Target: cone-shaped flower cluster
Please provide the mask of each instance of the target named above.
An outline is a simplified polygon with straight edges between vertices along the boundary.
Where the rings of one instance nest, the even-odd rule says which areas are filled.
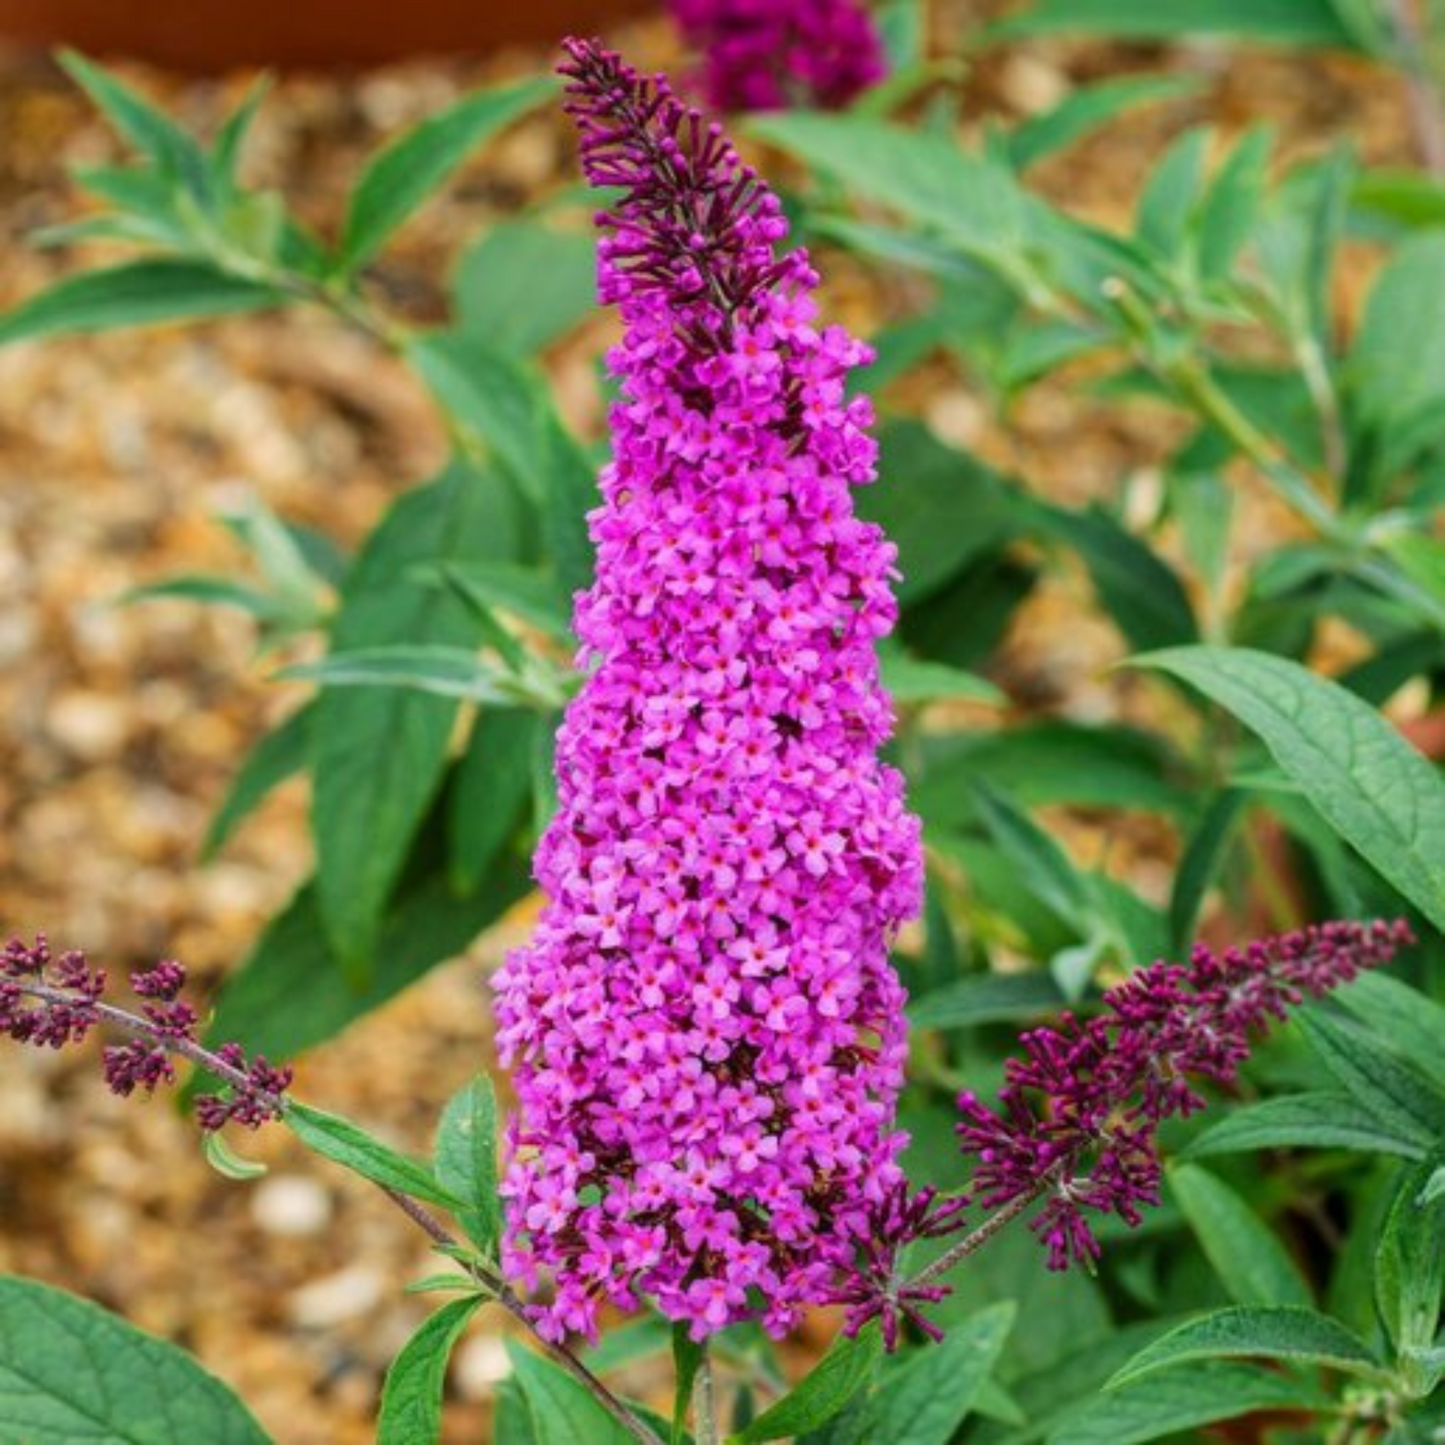
[[[787,1329],[864,1241],[871,1213],[899,1182],[892,1118],[904,1060],[903,994],[886,957],[894,931],[919,905],[922,871],[918,824],[905,810],[900,775],[877,761],[892,715],[879,683],[873,643],[893,625],[893,546],[853,514],[849,488],[875,476],[868,402],[845,397],[845,376],[868,352],[839,328],[813,326],[815,276],[802,252],[774,253],[786,230],[777,202],[715,128],[596,45],[570,42],[565,74],[589,180],[623,191],[599,249],[602,296],[620,306],[626,337],[608,359],[623,393],[611,416],[615,458],[601,473],[603,504],[591,517],[598,575],[574,614],[588,676],[557,737],[559,809],[538,850],[535,873],[549,898],[533,940],[498,973],[499,1047],[516,1068],[521,1111],[509,1130],[507,1267],[529,1283],[543,1267],[558,1281],[543,1327],[591,1332],[602,1299],[629,1310],[643,1293],[700,1337],[744,1317]]]
[[[686,42],[703,56],[703,78],[710,104],[723,110],[773,110],[799,106],[840,108],[887,73],[881,40],[865,8],[855,0],[672,0],[671,9]]]

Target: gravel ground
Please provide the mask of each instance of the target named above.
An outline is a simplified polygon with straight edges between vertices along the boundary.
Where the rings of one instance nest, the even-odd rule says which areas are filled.
[[[445,442],[424,396],[368,341],[324,317],[286,316],[13,347],[0,354],[0,932],[46,930],[119,972],[165,955],[183,958],[206,988],[221,980],[308,866],[304,795],[295,784],[279,791],[214,864],[195,862],[206,822],[251,739],[294,699],[265,677],[244,618],[175,602],[118,607],[126,588],[176,572],[236,570],[242,558],[214,516],[254,495],[276,510],[355,542],[401,488],[441,461]],[[302,1157],[279,1130],[243,1142],[272,1172],[260,1185],[227,1184],[201,1161],[192,1132],[165,1102],[121,1104],[97,1086],[92,1060],[0,1050],[0,1268],[69,1286],[190,1347],[245,1394],[268,1429],[288,1445],[366,1440],[384,1364],[427,1309],[399,1288],[434,1265],[385,1200]],[[1119,220],[1147,162],[1181,126],[1207,117],[1228,133],[1261,118],[1278,127],[1289,155],[1311,154],[1345,131],[1371,162],[1410,159],[1402,98],[1389,78],[1347,61],[1195,48],[1176,60],[1206,77],[1200,96],[1141,113],[1041,170],[1043,187],[1094,219]],[[481,973],[526,923],[525,909],[473,950],[302,1063],[297,1090],[419,1150],[443,1099],[490,1055]],[[268,99],[246,164],[254,181],[283,188],[310,222],[332,228],[359,158],[384,134],[435,109],[469,85],[545,63],[541,55],[398,65],[353,76],[288,75]],[[42,58],[0,51],[0,307],[95,258],[89,253],[28,251],[23,236],[81,209],[66,168],[113,155],[106,132]],[[1039,389],[1003,433],[958,375],[940,368],[912,383],[910,400],[943,435],[1029,469],[1057,498],[1075,501],[1147,472],[1174,435],[1157,408],[1103,412],[1059,388]],[[448,259],[481,224],[573,174],[569,139],[553,116],[521,124],[406,232],[370,283],[414,319],[437,316]],[[1096,676],[1118,644],[1103,623],[1081,622],[1078,579],[1063,578],[1032,606],[1008,643],[1000,675],[1040,705],[1088,716],[1128,709],[1131,697]],[[970,110],[1022,115],[1048,106],[1079,81],[1155,64],[1153,52],[1061,43],[993,58],[969,80]],[[496,1319],[487,1318],[458,1353],[448,1439],[484,1439],[492,1385],[505,1366]],[[202,129],[237,99],[249,76],[199,81],[129,66],[130,76]],[[843,266],[834,297],[853,320],[878,314],[880,294]],[[1134,838],[1140,886],[1161,888],[1169,870],[1162,838]],[[650,66],[670,59],[666,31],[652,24],[619,36]],[[565,389],[572,388],[586,358],[568,349],[552,358]],[[1371,262],[1364,252],[1342,282],[1345,301],[1357,299]]]

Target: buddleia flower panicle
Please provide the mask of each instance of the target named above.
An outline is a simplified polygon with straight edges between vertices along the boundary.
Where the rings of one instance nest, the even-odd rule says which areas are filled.
[[[794,107],[841,108],[887,73],[882,41],[866,9],[856,0],[671,0],[671,11],[686,43],[702,57],[702,78],[709,104],[720,110],[774,110]]]
[[[852,511],[851,487],[875,478],[870,404],[845,394],[847,374],[870,354],[841,328],[815,325],[814,274],[803,251],[777,252],[787,230],[777,200],[716,127],[594,43],[569,41],[563,71],[589,180],[622,192],[601,222],[600,293],[621,310],[625,335],[608,360],[622,393],[610,416],[614,457],[599,476],[603,503],[590,517],[597,581],[575,601],[583,683],[557,735],[558,810],[539,845],[534,872],[548,899],[530,945],[511,954],[496,980],[500,1051],[515,1070],[520,1109],[508,1130],[506,1269],[530,1288],[544,1271],[556,1284],[541,1327],[592,1334],[602,1301],[631,1311],[644,1295],[699,1338],[748,1317],[780,1333],[831,1292],[834,1273],[865,1243],[872,1213],[900,1184],[893,1116],[904,1064],[903,992],[887,960],[895,930],[919,908],[922,874],[919,824],[905,809],[901,777],[877,758],[893,724],[873,646],[894,624],[895,548]]]
[[[835,1298],[847,1307],[845,1330],[850,1334],[879,1318],[886,1340],[895,1340],[903,1318],[936,1335],[919,1308],[943,1295],[933,1270],[909,1281],[898,1266],[903,1247],[915,1240],[975,1228],[977,1244],[1004,1218],[1041,1199],[1031,1227],[1048,1251],[1048,1267],[1059,1271],[1076,1262],[1090,1267],[1101,1251],[1089,1215],[1114,1214],[1131,1226],[1141,1223],[1143,1207],[1159,1204],[1161,1169],[1155,1133],[1164,1119],[1192,1114],[1206,1104],[1191,1079],[1228,1084],[1250,1052],[1250,1034],[1284,1018],[1290,1008],[1350,981],[1363,970],[1384,964],[1413,939],[1407,923],[1330,922],[1217,953],[1199,945],[1186,965],[1156,961],[1103,995],[1100,1013],[1084,1021],[1066,1012],[1057,1025],[1022,1034],[1023,1057],[1009,1060],[996,1109],[969,1092],[960,1095],[958,1137],[975,1167],[970,1187],[940,1211],[930,1190],[889,1202],[875,1210],[874,1247],[862,1253]],[[968,1219],[959,1207],[970,1203],[987,1214]]]

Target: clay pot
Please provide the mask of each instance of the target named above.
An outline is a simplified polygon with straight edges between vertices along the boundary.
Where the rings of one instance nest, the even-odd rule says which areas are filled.
[[[187,70],[213,70],[236,66],[293,66],[326,67],[374,64],[410,55],[490,51],[509,44],[551,44],[569,33],[596,34],[618,19],[651,8],[645,0],[397,0],[0,0],[0,40],[75,47],[100,58],[122,56]]]

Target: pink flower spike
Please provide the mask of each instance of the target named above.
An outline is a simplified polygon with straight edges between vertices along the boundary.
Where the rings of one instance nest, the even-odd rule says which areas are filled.
[[[589,179],[622,192],[599,244],[600,290],[621,312],[625,335],[608,359],[621,391],[611,416],[613,451],[589,525],[597,551],[596,584],[576,599],[574,622],[588,676],[567,711],[557,740],[558,810],[538,848],[534,872],[548,900],[530,945],[513,953],[496,977],[500,1045],[515,1068],[520,1117],[510,1136],[504,1262],[519,1273],[540,1268],[566,1284],[547,1311],[549,1327],[588,1330],[603,1302],[631,1311],[645,1298],[700,1337],[748,1317],[780,1332],[831,1294],[833,1274],[865,1242],[869,1199],[901,1179],[893,1118],[904,1065],[904,995],[887,957],[896,929],[918,910],[923,882],[919,822],[905,810],[902,777],[878,759],[893,722],[872,646],[894,624],[893,547],[852,509],[852,486],[872,479],[876,446],[841,397],[864,350],[836,329],[811,329],[813,272],[803,252],[777,249],[788,231],[777,200],[717,128],[593,43],[571,41],[563,70]],[[824,414],[804,416],[813,396],[829,400]]]

